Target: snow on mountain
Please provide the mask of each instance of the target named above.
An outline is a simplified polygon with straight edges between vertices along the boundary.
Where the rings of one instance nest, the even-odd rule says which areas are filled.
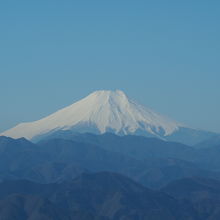
[[[24,137],[28,139],[31,139],[38,136],[60,130],[76,130],[80,127],[83,133],[83,128],[87,128],[91,127],[96,128],[98,133],[103,133],[110,131],[119,134],[133,134],[140,132],[160,137],[169,135],[178,130],[181,124],[165,117],[129,99],[123,92],[118,90],[114,91],[97,91],[92,93],[83,99],[40,120],[32,122],[19,124],[15,127],[4,132],[0,135],[8,136],[14,138]]]

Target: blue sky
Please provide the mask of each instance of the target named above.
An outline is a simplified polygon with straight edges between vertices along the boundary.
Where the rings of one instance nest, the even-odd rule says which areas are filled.
[[[175,1],[154,0],[150,1],[90,0],[71,1],[67,0],[60,1],[52,0],[27,1],[3,0],[0,4],[0,96],[1,100],[0,113],[0,131],[6,130],[20,122],[36,120],[78,100],[95,90],[104,89],[120,89],[139,102],[192,127],[220,132],[220,39],[220,2],[216,0],[210,1],[197,0]]]

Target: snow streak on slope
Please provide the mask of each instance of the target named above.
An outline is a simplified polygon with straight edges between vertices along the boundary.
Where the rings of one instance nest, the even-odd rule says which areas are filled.
[[[119,134],[134,134],[138,131],[143,133],[155,135],[160,137],[169,135],[178,129],[181,124],[158,114],[149,109],[144,107],[129,99],[122,91],[117,90],[115,91],[97,91],[93,93],[81,100],[61,110],[60,110],[49,116],[37,121],[28,123],[22,123],[11,129],[1,134],[2,135],[9,136],[15,138],[24,137],[28,139],[54,131],[63,130],[73,130],[77,128],[77,126],[83,125],[89,127],[95,127],[100,134],[109,131]]]

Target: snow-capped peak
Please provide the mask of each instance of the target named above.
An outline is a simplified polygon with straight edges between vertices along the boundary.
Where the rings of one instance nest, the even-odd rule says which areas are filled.
[[[180,124],[157,113],[148,108],[146,108],[128,98],[125,93],[119,90],[114,91],[100,90],[92,93],[83,99],[40,120],[33,122],[19,124],[15,127],[1,134],[2,135],[9,136],[15,138],[24,137],[28,139],[56,131],[63,130],[71,130],[83,132],[94,130],[99,133],[104,133],[110,131],[119,134],[135,134],[139,132],[154,135],[160,137],[166,136],[171,134],[179,128]]]

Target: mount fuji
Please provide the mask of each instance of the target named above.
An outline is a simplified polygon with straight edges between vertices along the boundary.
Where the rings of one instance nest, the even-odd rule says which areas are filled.
[[[113,91],[102,90],[100,91],[96,91],[81,100],[46,117],[37,121],[19,124],[13,128],[6,131],[1,134],[0,135],[15,138],[25,137],[26,139],[33,140],[39,140],[49,135],[59,132],[71,131],[72,132],[83,133],[90,132],[88,133],[102,134],[107,132],[111,132],[120,135],[141,135],[149,137],[156,137],[165,140],[181,142],[186,144],[193,145],[205,140],[215,135],[214,133],[190,128],[180,123],[159,114],[150,109],[143,106],[128,98],[125,93],[119,90]]]

